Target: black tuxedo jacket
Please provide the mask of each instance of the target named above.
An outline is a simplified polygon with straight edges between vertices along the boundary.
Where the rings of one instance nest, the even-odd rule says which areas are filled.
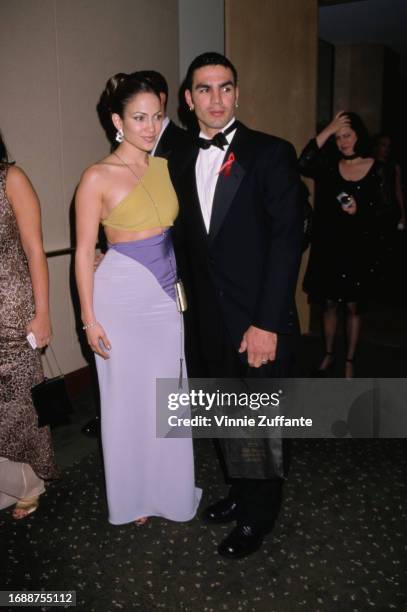
[[[170,120],[170,121],[162,134],[157,146],[154,156],[168,159],[173,152],[182,149],[190,143],[190,137],[187,131],[178,126]]]
[[[174,227],[174,240],[180,273],[185,283],[190,308],[187,320],[191,340],[199,342],[204,359],[215,359],[220,350],[221,326],[225,326],[237,350],[240,345],[244,332],[252,325],[279,334],[278,354],[284,354],[284,338],[299,329],[294,297],[301,255],[303,216],[296,154],[292,145],[282,139],[249,129],[239,122],[236,133],[225,155],[224,162],[232,152],[235,158],[230,175],[220,174],[216,185],[209,234],[204,225],[196,185],[195,166],[199,150],[195,143],[172,156],[169,161],[170,174],[179,199],[180,211]]]

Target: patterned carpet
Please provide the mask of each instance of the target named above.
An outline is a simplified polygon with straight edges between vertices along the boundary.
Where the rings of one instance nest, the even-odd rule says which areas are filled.
[[[14,522],[8,509],[0,514],[0,531],[2,542],[1,589],[77,590],[77,609],[106,612],[119,609],[214,612],[222,610],[262,612],[321,612],[381,610],[407,611],[407,554],[406,547],[407,517],[406,440],[307,440],[293,442],[292,463],[281,514],[276,526],[260,552],[239,561],[224,560],[216,554],[217,543],[228,533],[230,526],[206,527],[197,518],[186,524],[177,524],[153,517],[146,526],[111,526],[107,521],[99,454],[94,452],[67,470],[63,479],[49,487],[39,510],[24,521]],[[196,446],[198,483],[205,491],[203,504],[221,496],[225,489],[210,440],[198,440]]]

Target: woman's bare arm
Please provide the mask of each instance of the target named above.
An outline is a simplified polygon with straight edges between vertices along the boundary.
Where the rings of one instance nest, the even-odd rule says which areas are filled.
[[[75,260],[75,267],[76,279],[81,307],[81,317],[85,326],[91,326],[86,329],[87,338],[92,350],[104,358],[108,358],[108,354],[101,347],[101,341],[106,350],[110,350],[110,344],[102,327],[96,320],[93,305],[94,256],[102,210],[101,178],[99,169],[92,167],[85,171],[81,179],[76,195],[76,226],[77,244]]]
[[[52,334],[49,313],[49,283],[48,268],[42,240],[40,204],[36,193],[30,181],[24,172],[20,168],[13,166],[8,169],[6,184],[6,192],[15,215],[23,248],[27,258],[33,291],[35,307],[35,318],[27,324],[27,333],[33,332],[39,349],[45,346],[49,343]]]

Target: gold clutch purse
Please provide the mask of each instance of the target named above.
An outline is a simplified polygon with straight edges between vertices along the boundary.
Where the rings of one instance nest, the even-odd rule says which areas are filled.
[[[179,312],[182,313],[186,311],[187,309],[187,301],[185,292],[183,284],[181,280],[177,280],[174,285],[175,290],[177,307]]]

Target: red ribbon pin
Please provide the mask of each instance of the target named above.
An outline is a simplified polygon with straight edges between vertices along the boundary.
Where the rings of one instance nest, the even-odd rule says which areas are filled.
[[[234,156],[233,152],[231,152],[228,157],[226,161],[221,167],[219,171],[219,174],[223,173],[223,175],[227,177],[230,175],[232,166],[235,160],[235,156]]]

